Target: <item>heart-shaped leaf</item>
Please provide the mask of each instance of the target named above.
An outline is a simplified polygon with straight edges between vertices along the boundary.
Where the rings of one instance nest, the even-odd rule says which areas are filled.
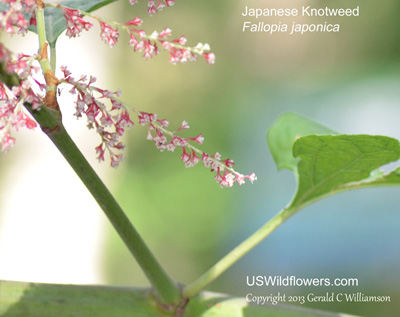
[[[390,137],[366,135],[325,135],[323,136],[311,135],[299,139],[294,143],[293,150],[294,157],[299,157],[298,168],[298,187],[296,195],[290,206],[303,206],[330,194],[345,190],[359,187],[362,183],[354,183],[362,181],[369,185],[387,182],[399,182],[398,172],[385,176],[380,173],[371,176],[371,172],[382,166],[400,159],[400,148],[399,141]]]
[[[313,134],[320,134],[324,135],[329,134],[336,134],[338,133],[314,121],[294,113],[284,113],[272,125],[267,134],[267,139],[268,145],[274,160],[278,168],[279,169],[286,168],[296,173],[298,159],[293,156],[292,151],[294,142],[300,137]]]
[[[281,116],[272,126],[268,132],[267,139],[271,153],[279,169],[286,168],[293,171],[298,183],[296,194],[288,208],[295,211],[321,198],[346,190],[377,186],[393,186],[400,185],[400,167],[386,175],[378,168],[384,165],[396,161],[400,158],[400,148],[399,141],[390,137],[366,135],[339,135],[334,131],[316,122],[293,113],[286,113]]]

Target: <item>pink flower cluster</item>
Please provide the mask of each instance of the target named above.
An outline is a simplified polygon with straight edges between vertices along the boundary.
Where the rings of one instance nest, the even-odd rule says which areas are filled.
[[[151,58],[159,52],[156,42],[160,43],[162,47],[170,53],[170,63],[174,64],[181,63],[185,63],[189,61],[196,61],[196,55],[204,56],[208,64],[213,64],[215,61],[215,53],[204,53],[210,49],[209,45],[200,43],[195,48],[185,47],[187,40],[183,35],[177,39],[168,41],[167,38],[171,33],[171,29],[167,28],[160,33],[154,32],[149,36],[142,30],[138,30],[129,26],[133,24],[129,22],[125,24],[128,26],[128,31],[130,35],[130,40],[129,44],[134,48],[134,51],[144,51],[144,58],[146,59]]]
[[[200,150],[191,144],[190,141],[202,145],[204,142],[204,137],[200,134],[195,137],[183,138],[176,135],[177,132],[189,128],[187,121],[183,121],[180,127],[175,132],[171,132],[166,129],[168,122],[167,120],[159,120],[157,115],[143,112],[138,112],[139,124],[148,126],[148,131],[147,140],[153,140],[156,148],[162,151],[167,150],[172,152],[178,147],[182,148],[181,159],[186,167],[195,167],[201,160],[206,168],[210,168],[211,172],[216,172],[215,179],[222,187],[232,187],[235,182],[241,185],[245,183],[245,179],[249,179],[253,183],[257,178],[255,174],[245,175],[237,172],[232,168],[234,164],[233,160],[229,159],[222,160],[221,156],[218,152],[213,155],[210,155]]]
[[[71,38],[71,37],[75,37],[79,36],[83,29],[87,31],[94,25],[89,22],[84,21],[84,19],[82,18],[79,10],[67,8],[68,7],[63,8],[64,12],[64,16],[66,20],[66,26],[67,28],[66,35]]]
[[[0,30],[10,34],[15,34],[14,26],[18,28],[18,33],[24,35],[27,31],[28,25],[36,23],[34,15],[35,15],[36,1],[34,0],[2,0],[2,2],[8,3],[9,7],[7,11],[0,12]],[[25,19],[24,15],[31,17],[29,22]]]
[[[83,76],[77,80],[72,77],[70,71],[65,67],[61,67],[65,77],[60,81],[69,84],[73,86],[69,93],[77,95],[75,116],[79,118],[86,114],[89,128],[95,128],[102,141],[95,149],[99,161],[105,161],[105,151],[107,150],[111,159],[111,166],[116,167],[124,157],[120,152],[124,149],[124,144],[120,140],[124,133],[126,128],[130,128],[134,123],[129,114],[127,107],[119,98],[121,94],[118,90],[116,93],[93,86],[96,78]],[[166,150],[172,152],[178,148],[182,149],[181,159],[186,167],[193,167],[202,160],[204,166],[216,173],[215,179],[221,186],[230,187],[236,182],[242,185],[247,178],[252,182],[256,180],[255,174],[245,175],[238,173],[232,168],[234,164],[233,160],[228,159],[222,160],[220,154],[208,155],[191,144],[195,143],[202,145],[204,141],[204,137],[200,134],[195,137],[184,138],[177,135],[178,131],[189,129],[188,123],[185,120],[176,131],[172,132],[167,129],[169,122],[164,119],[159,119],[157,115],[132,109],[136,115],[140,125],[148,127],[147,139],[153,141],[157,149],[164,151]],[[108,101],[109,105],[107,107],[104,101]]]
[[[66,24],[67,28],[66,35],[71,38],[72,37],[76,37],[80,35],[83,30],[88,31],[93,25],[93,24],[84,20],[80,11],[78,10],[65,7],[62,7],[64,11],[64,16],[66,20]],[[99,25],[100,23],[101,31],[100,36],[102,40],[106,42],[111,48],[117,43],[119,36],[118,30],[113,29],[110,25],[98,19]]]
[[[165,6],[165,5],[169,7],[169,6],[173,6],[175,2],[174,0],[157,0],[157,6],[156,3],[154,0],[148,0],[148,8],[149,6],[148,13],[151,14],[155,14],[159,11],[156,10],[161,10],[166,7]],[[139,1],[137,0],[129,0],[130,4],[133,5],[137,3]]]
[[[119,31],[111,27],[111,25],[101,21],[99,21],[101,27],[101,31],[100,36],[103,41],[111,47],[113,47],[117,42],[119,38]]]
[[[84,114],[87,118],[89,128],[95,128],[97,133],[101,136],[101,143],[95,148],[98,160],[105,161],[105,151],[108,151],[111,161],[111,166],[117,167],[124,157],[120,152],[125,146],[120,140],[124,133],[126,128],[130,127],[134,124],[131,120],[128,112],[123,104],[117,101],[116,97],[120,96],[120,91],[113,92],[95,87],[93,84],[97,78],[83,76],[76,80],[72,77],[70,71],[65,67],[60,67],[65,76],[61,81],[69,84],[73,86],[69,93],[78,95],[75,103],[76,113],[74,114],[78,119]],[[104,101],[111,101],[111,107],[109,110]],[[95,97],[95,93],[100,96]]]
[[[86,116],[89,128],[94,128],[101,138],[101,143],[95,148],[99,162],[104,160],[107,151],[111,160],[111,166],[117,167],[123,158],[121,152],[124,148],[124,144],[120,140],[127,129],[134,125],[126,106],[119,98],[122,92],[106,90],[93,86],[97,78],[82,76],[76,81],[69,71],[65,66],[61,68],[64,75],[60,82],[72,85],[70,92],[76,96],[75,107],[76,111],[74,115],[78,118]],[[139,17],[122,24],[116,23],[108,23],[97,17],[85,12],[57,5],[47,5],[63,9],[67,28],[66,35],[70,37],[78,37],[82,31],[91,29],[93,24],[82,19],[84,15],[90,16],[99,22],[101,30],[100,37],[111,47],[118,43],[120,29],[126,30],[130,36],[130,44],[135,51],[143,52],[145,60],[151,58],[159,53],[158,45],[170,53],[170,62],[174,64],[195,60],[198,55],[205,58],[208,64],[213,64],[216,56],[210,50],[209,45],[200,43],[195,47],[186,47],[186,38],[182,36],[178,39],[168,40],[172,32],[168,27],[159,33],[154,31],[151,35],[146,35],[145,31],[137,28],[143,23]],[[33,75],[39,69],[32,65],[38,56],[29,56],[21,54],[14,58],[8,50],[0,42],[0,60],[1,66],[6,72],[15,73],[20,79],[20,84],[10,90],[0,81],[0,135],[1,149],[5,151],[12,147],[15,142],[10,133],[11,128],[17,130],[21,127],[33,128],[38,125],[24,110],[23,103],[29,103],[33,109],[38,109],[42,103],[42,97],[36,94],[32,88],[32,84],[36,84],[40,91],[45,91],[46,87],[34,79]],[[230,187],[236,182],[241,185],[247,179],[253,182],[257,179],[254,173],[247,175],[240,174],[233,169],[234,163],[232,159],[222,159],[218,152],[213,155],[209,155],[197,148],[193,144],[203,145],[204,137],[200,134],[194,137],[181,137],[177,135],[178,131],[189,129],[189,124],[185,120],[175,132],[167,130],[169,123],[166,119],[160,120],[157,115],[132,109],[137,117],[139,124],[148,127],[147,139],[153,141],[157,149],[161,151],[174,151],[178,148],[182,149],[181,159],[186,167],[193,167],[200,162],[212,171],[216,173],[214,178],[221,186]],[[14,27],[19,27],[19,33],[25,33],[29,24],[23,16],[33,16],[36,4],[36,0],[5,0],[9,5],[9,10],[0,14],[0,29],[10,33],[14,33]],[[164,7],[173,5],[175,0],[157,0],[158,4],[153,0],[149,0],[149,13],[153,14]],[[137,0],[129,0],[134,5]]]
[[[97,19],[101,28],[100,38],[112,48],[118,42],[120,29],[126,30],[129,34],[130,38],[129,44],[133,47],[134,51],[143,52],[144,59],[149,59],[158,54],[159,50],[158,45],[170,53],[170,63],[174,64],[187,62],[196,60],[196,56],[203,56],[209,65],[215,63],[215,53],[209,52],[210,48],[209,45],[200,43],[195,48],[185,46],[187,41],[185,37],[181,36],[180,38],[172,40],[166,40],[171,35],[171,31],[168,27],[159,33],[154,31],[151,35],[147,35],[145,31],[137,28],[143,21],[137,17],[123,24],[115,23],[108,23],[95,16],[85,13],[93,18]],[[70,37],[77,37],[84,30],[89,30],[93,25],[83,19],[81,11],[60,6],[64,11],[64,15],[67,22],[67,30],[66,35]],[[173,5],[173,1],[164,1],[169,6]],[[163,4],[159,1],[159,6]]]
[[[170,56],[170,63],[174,64],[181,63],[185,63],[189,61],[195,61],[197,55],[204,57],[209,65],[215,63],[215,54],[211,52],[205,53],[210,49],[209,45],[200,43],[195,47],[185,47],[187,40],[183,35],[179,39],[167,40],[167,38],[171,33],[171,29],[167,28],[160,32],[153,32],[150,36],[146,35],[145,31],[136,29],[131,25],[141,25],[136,23],[141,19],[135,18],[134,20],[124,23],[130,36],[130,40],[129,44],[133,47],[134,51],[144,52],[143,58],[148,59],[159,53],[157,43],[161,44],[161,47],[169,52]]]
[[[30,81],[28,79],[37,69],[31,64],[35,58],[29,57],[31,56],[20,55],[14,60],[10,52],[0,42],[0,63],[3,65],[6,72],[18,74],[21,80],[19,86],[14,86],[10,92],[2,82],[0,82],[0,135],[1,151],[7,151],[15,144],[15,140],[11,135],[10,129],[17,130],[22,127],[26,127],[31,130],[37,126],[36,122],[32,120],[30,116],[26,111],[22,104],[26,102],[31,104],[33,109],[38,109],[41,105],[40,98],[33,92]],[[44,85],[37,83],[42,90]]]

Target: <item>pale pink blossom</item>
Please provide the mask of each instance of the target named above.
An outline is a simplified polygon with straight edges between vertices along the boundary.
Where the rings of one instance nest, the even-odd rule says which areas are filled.
[[[110,24],[105,23],[101,21],[99,21],[101,27],[101,31],[100,35],[101,39],[111,47],[113,47],[117,42],[119,38],[119,31],[116,29],[112,28]]]
[[[83,29],[87,31],[94,25],[89,22],[87,22],[82,18],[79,10],[72,9],[64,7],[63,8],[64,12],[64,16],[66,20],[66,27],[67,25],[66,35],[71,38],[72,37],[76,37],[80,35]]]
[[[20,54],[15,56],[0,42],[0,63],[2,63],[6,72],[13,73],[19,75],[20,79],[19,85],[15,86],[10,90],[0,81],[0,142],[2,151],[7,151],[15,145],[15,140],[11,135],[11,129],[18,130],[24,127],[31,129],[35,128],[37,125],[22,105],[28,102],[33,109],[38,109],[41,105],[41,96],[37,95],[33,90],[32,84],[36,86],[36,90],[40,91],[44,88],[42,84],[35,80],[31,83],[29,80],[37,71],[37,67],[32,64],[36,62],[36,56],[31,56]]]
[[[26,34],[29,25],[35,22],[34,16],[36,7],[36,0],[23,0],[19,1],[13,0],[2,0],[6,5],[7,10],[0,12],[0,31],[5,31],[6,33],[13,34],[15,33],[15,28],[18,28],[18,33],[23,35]],[[28,20],[24,17],[28,15]]]

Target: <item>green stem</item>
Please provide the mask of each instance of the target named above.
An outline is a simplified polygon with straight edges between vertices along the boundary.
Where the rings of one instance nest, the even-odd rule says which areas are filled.
[[[170,279],[155,258],[112,195],[79,150],[65,129],[61,122],[61,113],[43,106],[40,111],[32,110],[28,104],[25,104],[26,107],[36,119],[42,129],[55,145],[74,170],[98,203],[128,248],[139,264],[163,303],[169,304],[178,302],[180,298],[180,291],[176,284]],[[45,48],[46,40],[44,13],[43,8],[39,6],[36,11],[37,27],[39,40],[40,52]],[[51,57],[51,66],[48,59],[41,57],[40,62],[43,74],[50,70],[54,73],[56,60],[55,51],[55,47],[50,47]],[[54,87],[46,87],[51,90]]]
[[[165,303],[173,303],[178,301],[180,297],[180,293],[178,288],[166,274],[144,242],[112,195],[79,150],[62,125],[58,131],[46,133],[83,182],[103,210],[110,221],[132,254],[136,259],[149,280],[154,287],[158,294]]]
[[[37,30],[39,41],[39,47],[41,48],[45,45],[46,41],[45,26],[44,14],[44,10],[42,7],[38,6],[37,5],[36,12],[36,16]]]
[[[46,43],[45,18],[44,20],[44,9],[39,6],[38,6],[36,10],[37,31],[38,35],[39,43],[39,53],[43,53],[42,50],[44,47]],[[43,72],[44,73],[49,70],[51,70],[50,61],[46,58],[42,57],[39,61]]]
[[[56,68],[56,53],[55,42],[54,44],[50,44],[50,66],[53,74],[55,74]]]
[[[43,131],[48,136],[71,166],[88,189],[102,209],[142,269],[152,285],[163,304],[168,304],[177,303],[180,299],[180,291],[178,287],[168,276],[157,261],[139,234],[107,188],[84,157],[66,131],[61,122],[61,113],[55,109],[50,109],[43,105],[39,110],[32,110],[31,105],[25,102],[25,106],[40,125]],[[9,74],[4,71],[4,64],[0,62],[0,80],[6,84],[10,89],[20,84],[17,74]]]
[[[183,293],[184,298],[189,298],[197,294],[229,268],[248,252],[252,249],[270,234],[286,220],[296,212],[300,208],[285,208],[271,219],[266,224],[244,241],[235,248],[195,281],[184,288]]]

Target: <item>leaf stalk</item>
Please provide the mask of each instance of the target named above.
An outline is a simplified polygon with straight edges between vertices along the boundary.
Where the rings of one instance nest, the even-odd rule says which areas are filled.
[[[197,294],[208,285],[228,269],[242,257],[257,245],[268,236],[285,221],[300,209],[297,207],[289,207],[282,210],[277,214],[258,230],[241,243],[195,281],[184,288],[182,293],[185,298],[191,297]]]

